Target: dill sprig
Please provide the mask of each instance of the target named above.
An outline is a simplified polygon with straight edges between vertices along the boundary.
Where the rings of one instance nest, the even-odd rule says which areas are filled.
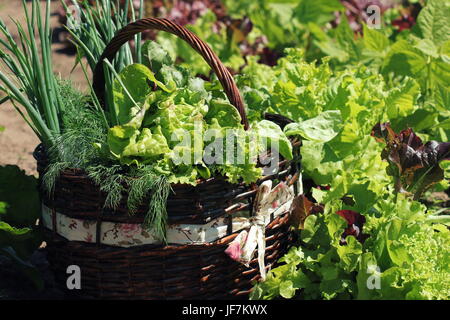
[[[127,205],[131,214],[134,214],[142,203],[147,200],[148,202],[148,211],[147,211],[143,227],[152,228],[156,237],[165,241],[166,237],[167,214],[166,207],[167,200],[171,189],[170,184],[165,176],[155,174],[151,166],[140,166],[133,169],[129,176],[130,178],[128,182],[129,192]]]

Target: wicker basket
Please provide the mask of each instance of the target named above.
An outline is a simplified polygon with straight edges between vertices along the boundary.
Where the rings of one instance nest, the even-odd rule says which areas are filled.
[[[293,141],[295,161],[281,160],[277,171],[265,176],[256,184],[249,186],[242,184],[230,184],[223,176],[198,181],[198,186],[172,185],[173,191],[167,201],[169,227],[174,230],[178,227],[188,225],[194,229],[198,226],[204,236],[203,241],[183,241],[166,245],[155,243],[143,243],[137,238],[131,243],[115,243],[114,238],[123,227],[132,229],[143,223],[146,204],[142,205],[134,216],[129,215],[124,200],[114,212],[102,208],[106,197],[81,169],[64,170],[57,181],[54,194],[50,197],[41,189],[44,213],[41,221],[47,236],[48,258],[58,284],[69,293],[84,298],[121,299],[208,299],[247,298],[255,281],[261,276],[256,258],[247,267],[229,258],[224,251],[242,229],[249,228],[245,223],[239,225],[243,211],[251,216],[258,184],[268,180],[290,186],[296,194],[295,182],[298,177],[300,141]],[[163,30],[174,34],[183,39],[199,52],[216,73],[230,101],[240,112],[244,126],[248,128],[243,102],[232,76],[208,46],[190,31],[165,19],[148,18],[134,22],[120,31],[107,47],[102,57],[111,60],[120,47],[137,33],[149,29]],[[289,229],[289,206],[271,216],[265,230],[266,244],[265,257],[266,269],[272,268],[278,259],[287,252],[293,236]],[[66,287],[67,269],[72,264],[81,268],[81,290],[68,291]],[[104,95],[103,63],[98,63],[94,76],[94,88],[101,102]],[[38,147],[35,152],[40,178],[44,174],[48,163],[43,147]],[[84,233],[83,238],[73,232],[76,224],[81,224],[88,230],[89,238]],[[283,127],[289,120],[277,115],[266,115],[271,120]]]

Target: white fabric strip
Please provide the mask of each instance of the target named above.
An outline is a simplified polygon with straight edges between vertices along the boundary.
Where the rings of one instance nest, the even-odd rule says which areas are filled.
[[[255,198],[254,207],[254,217],[251,218],[251,226],[249,232],[245,230],[241,231],[239,235],[229,244],[225,252],[230,258],[243,264],[248,267],[256,251],[260,274],[263,281],[266,279],[265,260],[265,252],[266,248],[265,237],[265,228],[267,224],[267,220],[270,220],[271,208],[281,206],[284,212],[290,209],[294,193],[290,187],[283,183],[280,183],[272,189],[272,181],[265,181],[259,187]]]

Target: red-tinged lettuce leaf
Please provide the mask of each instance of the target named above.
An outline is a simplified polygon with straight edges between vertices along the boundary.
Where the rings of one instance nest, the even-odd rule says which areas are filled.
[[[360,214],[354,211],[350,210],[341,210],[336,212],[339,216],[343,217],[349,225],[356,224],[357,224],[361,225],[365,223],[365,217]]]
[[[305,195],[300,195],[295,198],[294,199],[291,206],[292,213],[290,217],[290,224],[296,228],[304,229],[304,221],[308,215],[309,215],[312,208],[313,204]]]
[[[408,14],[404,15],[402,15],[402,16],[392,21],[392,25],[396,27],[399,31],[407,30],[410,29],[416,24],[415,17]]]
[[[363,227],[366,221],[365,217],[359,213],[351,210],[340,210],[335,213],[340,216],[346,220],[348,226],[344,231],[341,237],[340,244],[345,246],[347,243],[347,239],[346,241],[347,236],[354,236],[359,242],[363,243],[369,236],[363,233]]]
[[[296,228],[304,229],[304,221],[310,214],[314,214],[323,213],[324,209],[324,206],[320,204],[314,203],[308,199],[305,195],[300,195],[293,199],[292,203],[291,208],[292,213],[290,217],[290,224]]]
[[[372,130],[372,135],[377,141],[385,143],[386,146],[382,153],[382,158],[389,162],[388,173],[394,177],[396,191],[402,193],[413,194],[416,200],[428,189],[434,184],[440,181],[444,178],[444,173],[438,162],[450,159],[450,143],[446,142],[442,142],[430,141],[424,144],[411,128],[402,131],[398,134],[394,132],[389,123],[377,124]]]

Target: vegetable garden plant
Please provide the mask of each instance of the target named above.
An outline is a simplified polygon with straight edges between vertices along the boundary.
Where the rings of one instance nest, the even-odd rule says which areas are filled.
[[[292,223],[300,237],[264,282],[255,283],[251,299],[448,299],[450,295],[449,217],[447,208],[426,207],[424,199],[432,192],[448,192],[450,173],[450,121],[449,85],[450,81],[450,2],[439,0],[419,1],[422,8],[412,29],[398,30],[391,23],[398,12],[398,5],[386,10],[379,30],[362,23],[362,32],[354,32],[345,15],[345,8],[340,1],[221,1],[231,21],[250,19],[251,28],[245,32],[207,10],[190,28],[208,42],[228,67],[239,73],[235,77],[245,102],[251,130],[245,131],[239,113],[229,102],[204,62],[180,40],[162,33],[156,35],[156,41],[142,42],[138,35],[133,45],[125,44],[113,61],[105,60],[105,101],[99,101],[93,92],[87,68],[93,70],[104,48],[118,30],[144,13],[143,2],[136,13],[128,1],[119,9],[112,0],[97,1],[96,5],[82,4],[80,24],[68,31],[77,50],[76,63],[82,66],[90,87],[89,93],[82,93],[52,72],[50,16],[50,4],[47,0],[44,18],[40,14],[40,1],[33,1],[31,13],[25,9],[28,25],[16,24],[20,36],[19,41],[14,40],[4,24],[0,23],[0,58],[6,68],[0,70],[0,89],[41,140],[50,160],[44,180],[47,192],[51,193],[60,172],[67,168],[82,168],[107,194],[105,207],[115,208],[122,199],[125,184],[129,186],[128,207],[131,214],[144,199],[150,202],[145,224],[164,238],[167,213],[164,206],[172,183],[196,184],[198,179],[222,174],[231,182],[254,183],[263,173],[250,161],[251,145],[243,143],[245,161],[239,164],[207,164],[194,147],[179,146],[179,132],[187,132],[192,141],[209,128],[224,136],[227,129],[246,142],[257,134],[255,148],[258,154],[274,144],[285,159],[293,158],[289,137],[301,137],[303,194],[294,200]],[[18,242],[22,231],[13,227],[15,220],[0,219],[0,247],[21,255],[20,246],[2,241],[12,234]],[[240,49],[257,44],[263,36],[269,49],[279,58],[273,66],[267,65],[262,53],[244,56]],[[264,113],[277,113],[294,120],[283,129],[264,118]],[[179,153],[189,155],[189,164],[180,163],[174,160]],[[207,144],[202,140],[198,146],[202,152]],[[330,23],[340,15],[339,23]]]

